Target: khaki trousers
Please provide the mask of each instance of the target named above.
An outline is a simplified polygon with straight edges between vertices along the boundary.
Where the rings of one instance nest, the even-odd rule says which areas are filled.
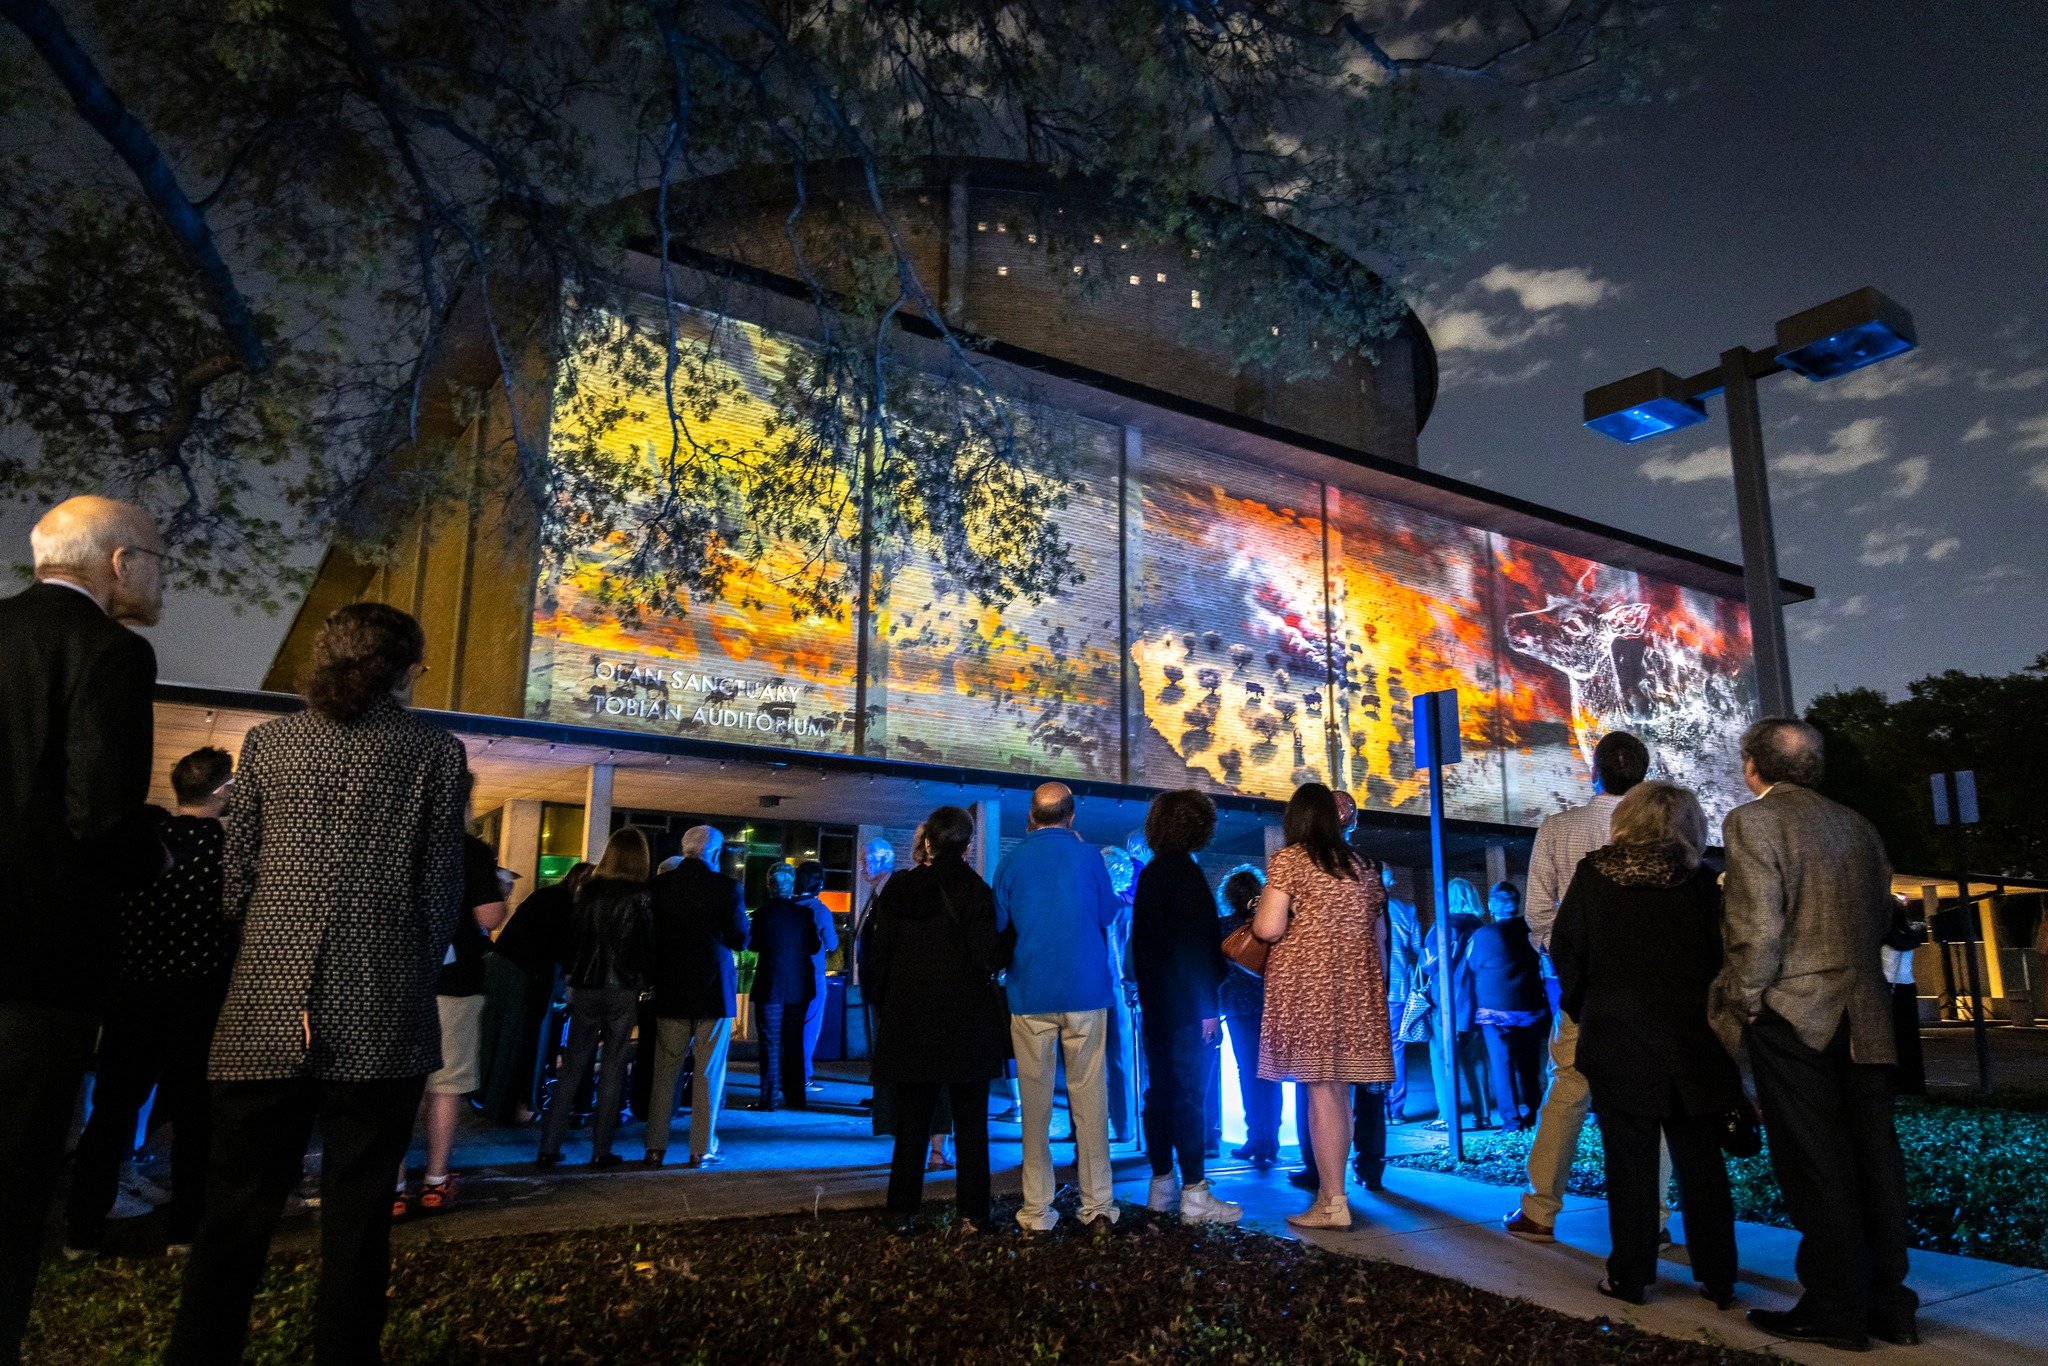
[[[685,1056],[695,1051],[690,1100],[690,1146],[692,1159],[700,1159],[717,1150],[716,1123],[722,1105],[733,1019],[725,1017],[712,1019],[657,1019],[651,1094],[645,1145],[649,1152],[662,1152],[668,1146],[677,1080]]]
[[[1016,1217],[1020,1227],[1034,1231],[1051,1230],[1059,1216],[1051,1207],[1055,1186],[1049,1137],[1055,1080],[1062,1055],[1065,1062],[1071,1123],[1077,1151],[1077,1182],[1081,1194],[1080,1217],[1084,1222],[1100,1216],[1114,1222],[1119,1215],[1113,1196],[1107,1113],[1107,1010],[1010,1016],[1022,1115],[1023,1203]]]
[[[1553,1067],[1527,1161],[1528,1186],[1520,1202],[1525,1217],[1548,1228],[1555,1225],[1569,1181],[1579,1140],[1590,1111],[1589,1083],[1574,1065],[1579,1026],[1561,1009],[1553,1011],[1553,1032],[1549,1046]],[[1668,1227],[1670,1211],[1668,1198],[1671,1176],[1670,1152],[1660,1142],[1658,1192],[1660,1227]]]

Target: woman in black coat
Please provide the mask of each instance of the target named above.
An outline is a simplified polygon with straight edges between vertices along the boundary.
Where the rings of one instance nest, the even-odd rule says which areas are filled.
[[[1246,1123],[1246,1143],[1231,1154],[1262,1169],[1276,1165],[1279,1155],[1278,1139],[1283,1103],[1280,1083],[1258,1077],[1259,1042],[1264,1003],[1264,979],[1231,963],[1220,989],[1221,1006],[1238,1072],[1240,1095]],[[1218,926],[1223,939],[1250,920],[1265,886],[1262,872],[1248,865],[1233,870],[1224,880],[1218,896],[1225,910]]]
[[[1564,1008],[1580,1025],[1575,1065],[1586,1076],[1603,1143],[1612,1249],[1600,1293],[1639,1304],[1657,1275],[1660,1132],[1679,1182],[1690,1265],[1701,1294],[1723,1308],[1732,1303],[1737,1264],[1732,1197],[1719,1141],[1728,1113],[1746,1107],[1736,1066],[1708,1026],[1708,993],[1721,965],[1721,894],[1714,874],[1699,865],[1707,824],[1694,794],[1668,782],[1646,782],[1631,790],[1611,815],[1612,842],[1582,859],[1561,906],[1550,944]]]
[[[893,1089],[896,1109],[893,1158],[887,1198],[888,1217],[899,1230],[908,1230],[921,1203],[925,1160],[933,1118],[943,1089],[954,1116],[957,1169],[956,1200],[960,1221],[981,1229],[989,1226],[988,1088],[1009,1054],[1009,1016],[992,980],[1003,965],[992,890],[964,860],[973,836],[973,818],[962,808],[947,806],[932,811],[924,826],[933,861],[893,874],[878,895],[866,931],[861,980],[878,1017],[872,1075]]]
[[[611,1167],[623,1160],[610,1147],[622,1107],[627,1065],[640,994],[649,985],[653,960],[649,848],[643,831],[628,825],[612,835],[599,863],[583,884],[575,900],[576,943],[565,974],[569,991],[570,1026],[564,1063],[547,1105],[537,1162],[545,1167],[559,1162],[573,1103],[600,1048],[598,1091],[592,1123],[592,1167]]]
[[[1153,1175],[1147,1203],[1156,1211],[1178,1211],[1184,1223],[1235,1222],[1243,1212],[1239,1205],[1213,1197],[1205,1173],[1205,1099],[1221,1033],[1220,987],[1229,965],[1221,950],[1213,891],[1192,856],[1213,834],[1216,813],[1211,798],[1197,790],[1164,792],[1150,804],[1145,831],[1155,855],[1139,875],[1132,909],[1131,958],[1142,1014],[1142,1038],[1149,1070],[1142,1122]],[[1181,1180],[1173,1176],[1177,1157]]]
[[[1497,1118],[1502,1129],[1517,1131],[1533,1128],[1542,1099],[1542,1059],[1549,1032],[1550,1009],[1539,957],[1522,914],[1520,894],[1512,883],[1498,882],[1488,896],[1492,921],[1473,930],[1467,951],[1477,1026],[1485,1042]]]

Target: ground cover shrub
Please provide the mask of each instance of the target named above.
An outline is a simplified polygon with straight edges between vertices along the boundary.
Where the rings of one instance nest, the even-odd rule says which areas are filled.
[[[1558,1314],[1404,1267],[1325,1253],[1295,1242],[1237,1229],[1194,1229],[1126,1207],[1124,1228],[1100,1237],[1065,1225],[1053,1235],[962,1234],[946,1222],[912,1239],[889,1236],[870,1215],[828,1215],[409,1243],[397,1252],[387,1352],[391,1362],[1068,1362],[1155,1361],[1237,1363],[1762,1363],[1765,1358]],[[32,1330],[29,1360],[62,1363],[148,1360],[167,1338],[178,1266],[156,1259],[51,1266]],[[308,1360],[313,1268],[306,1259],[278,1259],[257,1302],[254,1357],[264,1363]]]
[[[1910,1235],[1917,1248],[2048,1269],[2048,1108],[2031,1099],[1987,1098],[1902,1099],[1898,1107],[1897,1126],[1906,1164]],[[1441,1150],[1390,1158],[1397,1165],[1451,1173],[1511,1186],[1523,1186],[1531,1135],[1483,1131],[1466,1136],[1467,1162],[1454,1165]],[[1728,1162],[1738,1218],[1746,1221],[1791,1226],[1766,1154]],[[1570,1189],[1585,1196],[1605,1197],[1604,1171],[1597,1127],[1590,1122],[1581,1137]]]

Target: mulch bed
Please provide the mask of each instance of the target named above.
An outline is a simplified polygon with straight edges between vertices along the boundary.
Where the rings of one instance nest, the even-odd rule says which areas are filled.
[[[1905,1159],[1910,1234],[1914,1247],[2037,1268],[2048,1265],[2048,1099],[2015,1094],[1988,1099],[1900,1100],[1896,1125]],[[1524,1185],[1530,1135],[1482,1131],[1466,1135],[1467,1162],[1455,1164],[1440,1150],[1391,1157],[1394,1164],[1513,1186]],[[1767,1152],[1755,1158],[1728,1161],[1738,1220],[1790,1227]],[[1570,1185],[1571,1191],[1599,1199],[1605,1196],[1603,1159],[1596,1125],[1590,1121],[1582,1135]]]
[[[1323,1253],[1295,1242],[1235,1229],[1195,1229],[1128,1207],[1116,1232],[1097,1236],[1064,1224],[1051,1236],[961,1233],[943,1216],[917,1237],[892,1237],[869,1215],[794,1217],[412,1244],[397,1252],[386,1352],[391,1362],[1060,1361],[1519,1363],[1760,1363],[1770,1359],[1560,1314],[1404,1267]],[[30,1337],[29,1360],[58,1363],[149,1360],[167,1339],[179,1270],[165,1259],[52,1265]],[[308,1360],[313,1267],[305,1260],[277,1260],[258,1301],[252,1347],[259,1362]]]

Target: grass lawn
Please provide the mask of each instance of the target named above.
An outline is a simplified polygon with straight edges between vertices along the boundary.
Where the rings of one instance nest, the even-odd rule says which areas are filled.
[[[1900,1100],[1896,1123],[1905,1158],[1910,1232],[1914,1247],[2048,1269],[2048,1102],[2037,1096],[1994,1096],[1988,1099]],[[1439,1151],[1393,1158],[1397,1164],[1516,1186],[1523,1185],[1530,1135],[1484,1131],[1466,1136],[1467,1163],[1453,1164]],[[1791,1225],[1766,1155],[1729,1162],[1738,1219],[1768,1224]],[[1582,1135],[1570,1190],[1604,1198],[1604,1171],[1597,1127],[1590,1122]]]
[[[1569,1317],[1406,1268],[1327,1254],[1291,1241],[1233,1229],[1193,1230],[1127,1206],[1118,1231],[1099,1237],[1072,1228],[1030,1240],[1015,1231],[963,1236],[946,1224],[913,1238],[891,1238],[870,1216],[826,1215],[411,1244],[398,1251],[386,1351],[391,1362],[507,1361],[758,1362],[767,1361],[1066,1362],[1761,1363],[1768,1359]],[[168,1337],[178,1268],[159,1259],[50,1266],[29,1342],[29,1360],[61,1363],[150,1360]],[[253,1345],[259,1362],[307,1361],[313,1272],[307,1260],[278,1260],[258,1300]]]

